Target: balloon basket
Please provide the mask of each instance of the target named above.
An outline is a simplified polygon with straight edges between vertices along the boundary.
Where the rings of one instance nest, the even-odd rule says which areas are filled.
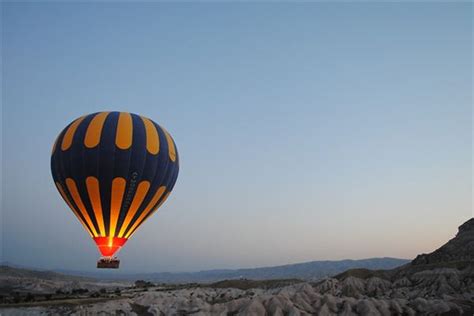
[[[101,257],[97,262],[97,268],[106,269],[117,269],[119,268],[120,260],[115,257]]]

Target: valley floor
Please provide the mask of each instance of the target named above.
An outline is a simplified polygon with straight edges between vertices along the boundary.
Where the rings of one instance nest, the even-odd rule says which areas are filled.
[[[206,287],[201,285],[172,288],[157,287],[135,288],[131,287],[122,290],[120,296],[111,294],[108,298],[100,297],[97,301],[83,300],[44,302],[31,306],[0,307],[0,315],[197,315],[347,315],[466,315],[474,315],[474,285],[460,282],[460,273],[453,269],[440,269],[428,274],[398,280],[393,282],[376,277],[362,279],[350,276],[342,280],[329,278],[316,283],[308,283],[304,282],[275,288],[254,288],[250,289]],[[417,277],[421,277],[421,281],[417,281]]]

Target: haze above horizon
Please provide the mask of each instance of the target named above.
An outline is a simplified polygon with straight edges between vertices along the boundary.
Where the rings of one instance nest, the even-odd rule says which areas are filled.
[[[99,254],[92,241],[55,190],[49,166],[51,149],[56,136],[67,123],[84,114],[105,110],[129,111],[149,117],[170,130],[180,154],[180,173],[172,195],[160,210],[142,226],[119,254],[123,272],[188,271],[259,266],[274,266],[295,262],[382,257],[411,258],[420,253],[432,251],[454,236],[459,225],[472,216],[472,3],[369,3],[176,3],[2,3],[2,211],[1,260],[21,265],[74,270],[93,270]]]

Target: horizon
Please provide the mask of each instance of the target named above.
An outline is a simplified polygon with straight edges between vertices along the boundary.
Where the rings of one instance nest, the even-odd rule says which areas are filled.
[[[34,263],[37,268],[93,271],[100,252],[58,194],[50,172],[50,151],[59,132],[78,116],[109,109],[136,113],[150,118],[170,131],[179,152],[180,172],[173,192],[161,208],[143,224],[120,252],[121,268],[114,273],[199,271],[274,266],[315,261],[354,260],[372,258],[410,258],[433,251],[455,236],[458,227],[472,216],[472,4],[468,3],[227,3],[113,3],[2,3],[2,166],[0,260],[20,265]]]
[[[146,272],[130,271],[128,270],[123,273],[119,270],[102,270],[94,268],[87,270],[84,269],[80,270],[72,270],[61,268],[42,268],[12,263],[7,261],[0,262],[0,266],[4,266],[21,269],[41,271],[48,271],[67,274],[72,273],[99,274],[122,275],[135,274],[166,274],[195,273],[215,271],[228,271],[247,270],[288,266],[318,262],[332,262],[355,261],[375,260],[388,259],[398,260],[411,262],[413,259],[389,257],[369,257],[371,258],[353,259],[348,258],[336,260],[315,260],[274,265],[270,266],[256,266],[248,267],[226,268],[213,268],[201,270],[171,271],[150,271]]]

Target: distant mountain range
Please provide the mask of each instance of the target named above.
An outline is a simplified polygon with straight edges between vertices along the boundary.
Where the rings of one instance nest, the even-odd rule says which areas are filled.
[[[80,276],[105,280],[130,280],[132,281],[140,279],[156,282],[169,283],[188,283],[193,282],[206,283],[229,279],[255,279],[259,280],[272,279],[287,279],[292,278],[306,280],[317,280],[329,276],[335,275],[350,269],[364,268],[365,269],[391,269],[406,264],[410,260],[384,257],[386,258],[375,258],[356,260],[317,261],[268,267],[237,269],[221,269],[192,272],[179,272],[173,273],[169,272],[149,273],[132,273],[124,274],[119,271],[109,271],[85,272],[65,270],[54,270],[63,274]]]
[[[371,259],[353,260],[325,261],[316,261],[278,266],[257,268],[237,269],[233,270],[229,269],[201,271],[197,272],[177,273],[159,273],[141,274],[133,275],[133,280],[138,278],[149,280],[156,282],[176,283],[191,282],[213,282],[226,279],[256,279],[260,280],[271,279],[289,279],[293,278],[307,280],[316,280],[328,276],[332,276],[347,270],[356,268],[377,269],[391,269],[400,266],[409,262],[410,260],[393,258],[369,258]]]

